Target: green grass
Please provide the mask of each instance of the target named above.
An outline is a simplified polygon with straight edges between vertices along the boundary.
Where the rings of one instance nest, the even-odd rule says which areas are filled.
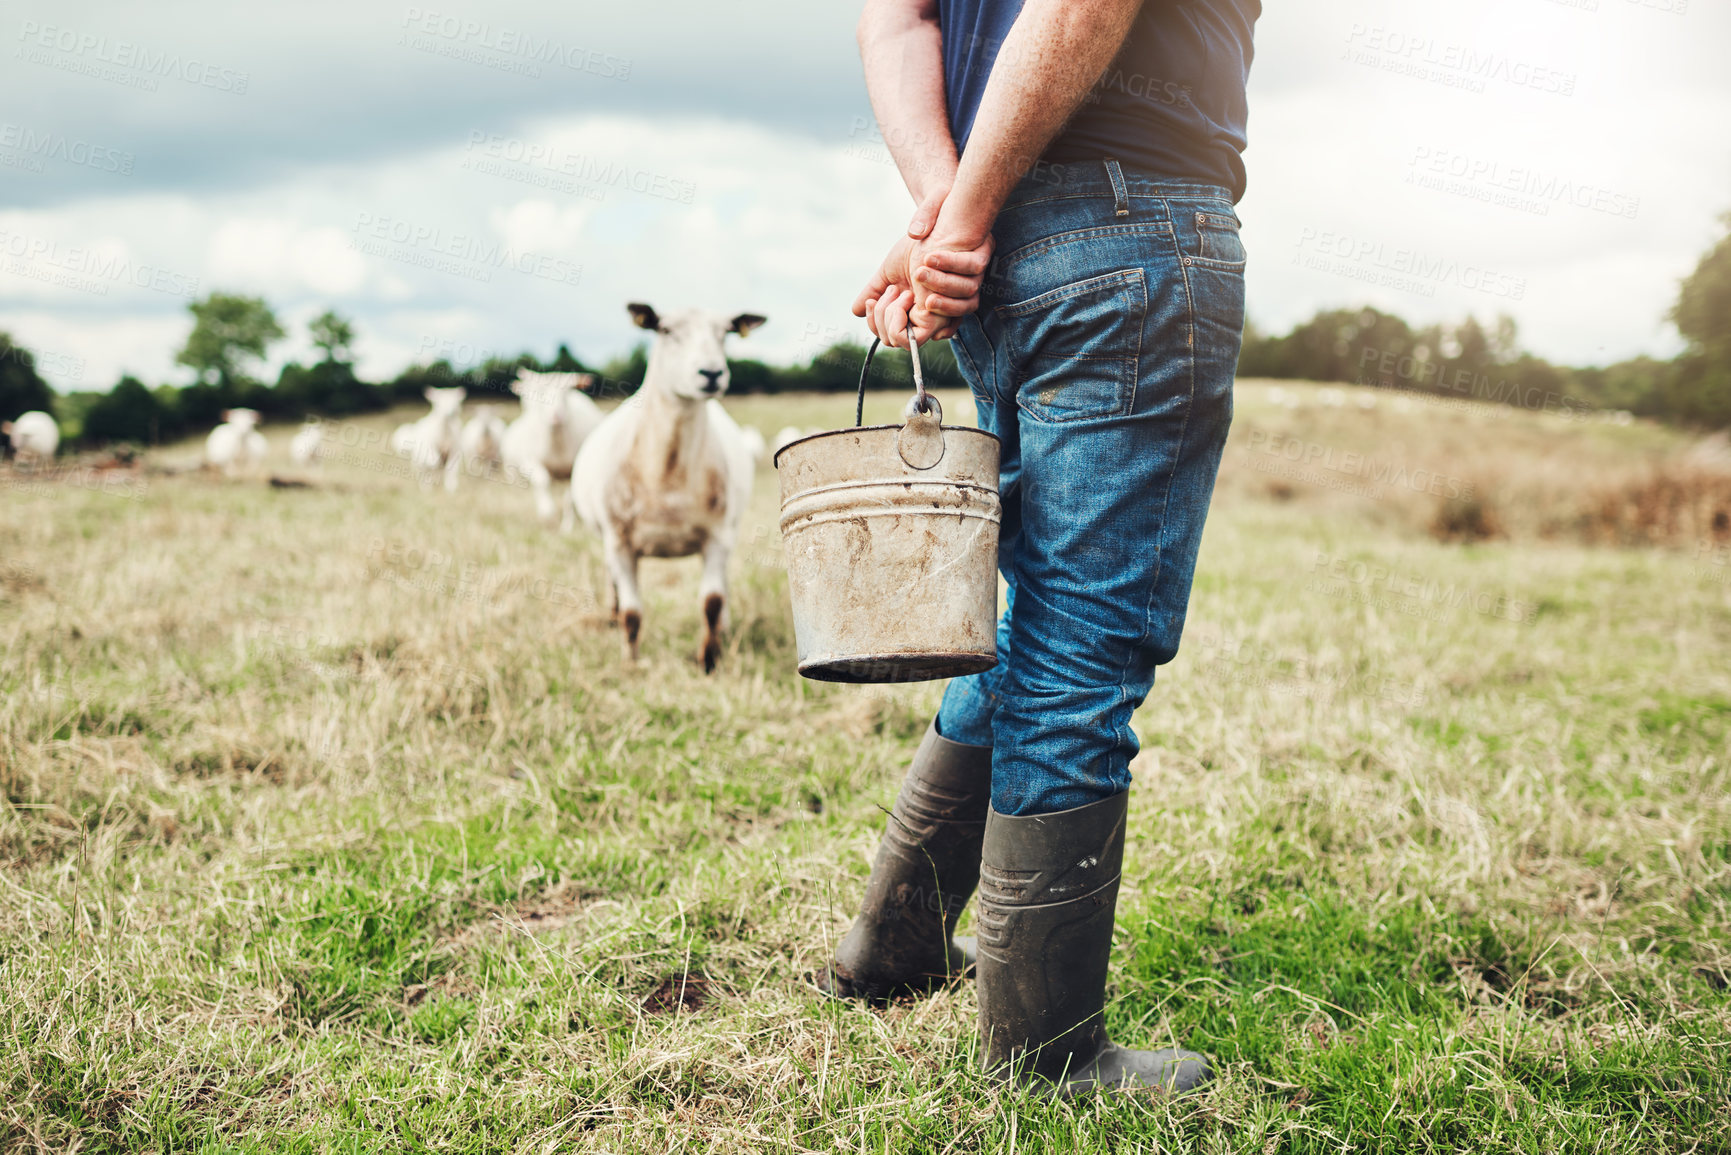
[[[107,1151],[1731,1152],[1731,585],[1700,574],[1693,554],[1534,544],[1437,545],[1410,519],[1320,493],[1271,498],[1234,448],[1203,550],[1185,647],[1145,705],[1108,1019],[1121,1042],[1204,1049],[1220,1078],[1187,1099],[1108,1095],[1063,1104],[1000,1086],[976,1070],[973,992],[965,985],[879,1010],[825,1001],[809,982],[852,917],[883,816],[941,687],[840,687],[798,680],[767,468],[733,570],[733,627],[719,674],[700,673],[694,563],[647,563],[644,662],[627,669],[602,612],[595,544],[538,529],[525,491],[478,481],[448,499],[355,457],[298,491],[195,475],[155,476],[139,501],[67,485],[7,498],[0,525],[0,1149]],[[1312,580],[1321,553],[1534,605],[1521,620],[1393,591]],[[1553,457],[1643,450],[1650,431],[1548,426],[1523,415],[1472,427],[1485,437],[1554,435]],[[851,399],[795,397],[729,403],[765,429],[839,419]],[[1376,413],[1374,435],[1418,445],[1460,416]],[[1244,391],[1241,429],[1291,417]]]

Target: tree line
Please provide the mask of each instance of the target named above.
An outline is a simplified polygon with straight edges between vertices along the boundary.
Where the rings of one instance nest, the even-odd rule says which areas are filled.
[[[312,364],[285,363],[272,384],[255,376],[255,368],[287,333],[267,302],[258,297],[216,292],[189,305],[195,325],[176,360],[195,371],[193,384],[151,386],[127,374],[109,391],[56,393],[37,372],[33,354],[0,332],[0,420],[35,408],[53,413],[62,426],[64,442],[88,447],[123,442],[152,446],[202,432],[219,423],[225,408],[256,408],[267,421],[290,421],[308,417],[338,417],[384,410],[401,403],[418,401],[427,386],[463,386],[473,399],[515,400],[510,388],[521,368],[544,372],[586,372],[596,376],[590,392],[599,398],[630,396],[640,387],[647,365],[647,345],[639,344],[628,354],[600,363],[585,362],[562,343],[547,360],[529,352],[459,366],[446,359],[412,365],[390,380],[371,382],[357,376],[351,352],[357,335],[352,321],[328,310],[309,324],[310,341],[322,354]],[[856,390],[866,347],[845,340],[832,343],[802,364],[778,366],[751,359],[729,360],[733,393]],[[873,363],[868,388],[908,388],[913,376],[905,352],[881,349]],[[946,342],[921,351],[922,367],[928,384],[938,388],[965,386]]]
[[[1278,337],[1247,325],[1238,375],[1361,384],[1563,412],[1611,408],[1700,428],[1731,428],[1731,238],[1728,231],[1683,282],[1668,315],[1685,341],[1684,352],[1669,362],[1643,356],[1604,367],[1561,367],[1520,349],[1513,318],[1419,327],[1373,308],[1326,310]],[[426,386],[464,385],[472,397],[508,399],[518,369],[595,373],[597,396],[625,397],[640,387],[646,365],[646,346],[600,364],[585,363],[563,344],[545,361],[528,352],[460,367],[445,359],[410,366],[389,381],[367,382],[357,376],[351,355],[356,336],[352,322],[328,310],[309,324],[309,336],[321,357],[311,364],[287,363],[270,384],[252,374],[285,331],[268,304],[258,297],[215,292],[189,306],[195,324],[176,361],[196,374],[193,384],[149,386],[127,374],[109,391],[56,394],[38,374],[32,354],[0,332],[0,421],[34,408],[54,412],[68,441],[87,446],[115,442],[157,444],[208,429],[232,406],[254,407],[269,420],[348,416],[417,400]],[[781,367],[750,359],[730,361],[733,392],[854,391],[866,349],[844,339],[831,343],[803,363]],[[964,386],[947,341],[921,351],[925,379],[936,388]],[[912,377],[905,352],[884,350],[874,363],[868,388],[906,388]]]

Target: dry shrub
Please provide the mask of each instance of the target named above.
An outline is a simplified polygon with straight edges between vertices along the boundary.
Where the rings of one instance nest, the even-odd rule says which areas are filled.
[[[1685,466],[1663,466],[1650,473],[1595,492],[1579,520],[1579,535],[1589,542],[1622,545],[1676,545],[1694,542],[1731,540],[1731,474]]]
[[[1507,537],[1506,532],[1496,510],[1486,498],[1445,501],[1438,506],[1430,527],[1431,535],[1439,541],[1468,543]]]

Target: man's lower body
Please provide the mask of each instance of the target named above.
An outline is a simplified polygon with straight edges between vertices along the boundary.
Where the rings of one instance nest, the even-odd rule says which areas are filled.
[[[976,963],[987,1064],[1072,1089],[1155,1084],[1185,1090],[1208,1075],[1201,1056],[1179,1051],[1131,1052],[1108,1041],[1101,1021],[1123,843],[1130,764],[1139,747],[1129,720],[1179,646],[1198,548],[1231,415],[1233,377],[1242,334],[1244,253],[1225,189],[1135,176],[1108,162],[1039,169],[1012,194],[994,229],[996,248],[979,312],[965,321],[952,345],[975,398],[981,425],[1002,440],[1000,570],[1009,590],[994,670],[951,682],[896,804],[860,918],[838,951],[835,973],[844,992],[876,996],[928,984]],[[950,934],[976,882],[979,888],[977,962]]]

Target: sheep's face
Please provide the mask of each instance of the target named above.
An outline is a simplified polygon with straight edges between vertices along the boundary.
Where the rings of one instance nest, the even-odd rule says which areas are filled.
[[[727,390],[730,380],[723,340],[731,333],[743,336],[766,321],[762,316],[747,313],[725,318],[699,309],[688,309],[663,317],[647,304],[628,305],[635,324],[658,334],[649,355],[645,385],[655,383],[678,397],[693,400],[717,397]]]
[[[573,390],[583,388],[592,382],[593,375],[574,373],[542,373],[520,368],[517,379],[511,386],[513,392],[520,398],[524,412],[538,414],[555,426],[563,424],[568,414],[567,402]]]
[[[430,387],[424,390],[424,396],[430,405],[433,416],[450,417],[459,414],[466,395],[466,389],[462,387],[436,388]]]

